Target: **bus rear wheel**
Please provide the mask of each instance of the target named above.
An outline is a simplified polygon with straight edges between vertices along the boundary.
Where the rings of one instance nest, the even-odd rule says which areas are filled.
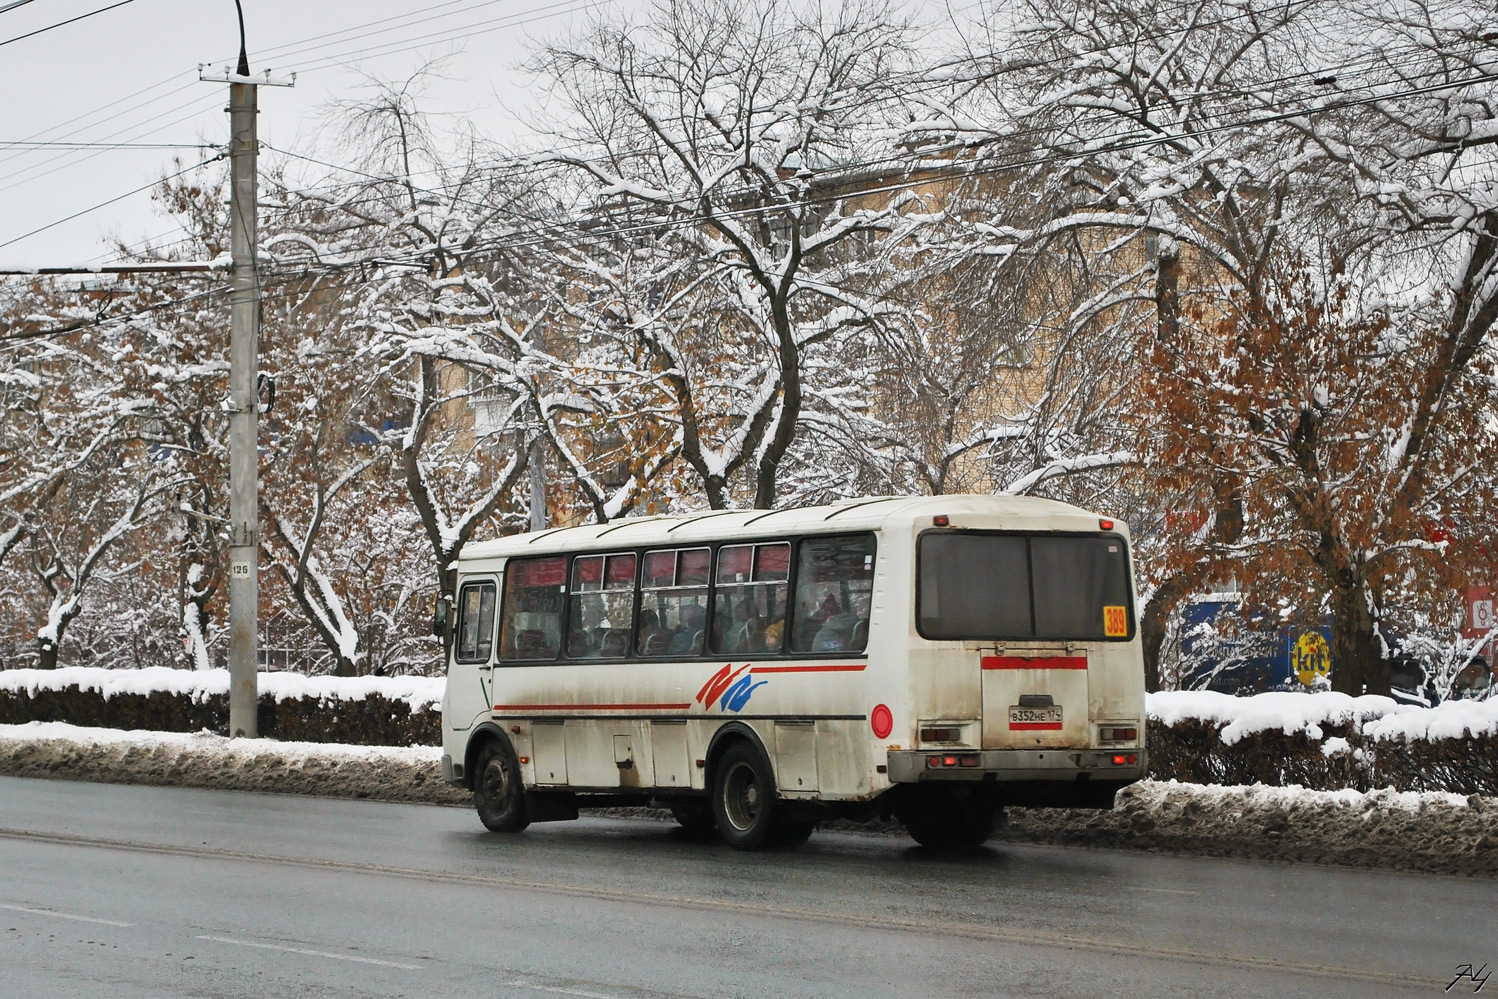
[[[509,744],[496,741],[490,742],[480,751],[475,769],[474,799],[477,812],[481,821],[491,832],[514,833],[524,830],[529,824],[523,784],[517,760]]]
[[[719,833],[728,844],[739,850],[755,850],[771,845],[771,834],[777,823],[776,793],[773,775],[769,762],[757,748],[746,742],[740,742],[726,749],[715,770],[712,798],[713,812]]]
[[[960,851],[976,849],[991,837],[998,823],[999,810],[991,801],[979,796],[957,798],[933,798],[901,816],[908,832],[917,843],[930,849],[945,851]]]
[[[712,839],[716,832],[713,811],[707,806],[677,806],[671,808],[671,814],[682,829],[682,836],[690,840],[698,841]]]

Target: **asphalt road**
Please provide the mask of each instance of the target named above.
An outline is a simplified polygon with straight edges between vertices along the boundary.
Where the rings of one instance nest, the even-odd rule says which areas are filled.
[[[1362,996],[1440,994],[1462,964],[1498,963],[1494,885],[1476,880],[1011,845],[960,858],[933,856],[898,837],[822,832],[795,853],[749,854],[681,839],[670,825],[646,820],[594,819],[534,826],[519,837],[487,834],[468,810],[273,795],[0,778],[0,997],[276,997],[455,996],[635,999],[663,996],[902,996]],[[1472,994],[1473,983],[1462,980],[1449,994]]]

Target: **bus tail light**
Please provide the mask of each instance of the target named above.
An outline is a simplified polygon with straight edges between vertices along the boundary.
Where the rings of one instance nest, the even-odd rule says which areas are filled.
[[[1128,754],[1116,754],[1112,756],[1112,763],[1115,765],[1132,765],[1137,764],[1138,758],[1136,754],[1130,753]]]
[[[1100,529],[1104,531],[1109,531],[1113,530],[1115,526],[1115,522],[1110,519],[1100,519],[1099,522]]]
[[[957,767],[978,767],[980,763],[980,757],[976,755],[964,755],[960,756],[952,755],[941,756],[935,755],[928,757],[926,765],[930,769]]]
[[[946,728],[922,728],[920,734],[921,740],[925,742],[958,742],[960,733],[958,729],[953,727]]]
[[[1102,727],[1100,731],[1100,740],[1107,742],[1133,741],[1138,739],[1138,727]]]

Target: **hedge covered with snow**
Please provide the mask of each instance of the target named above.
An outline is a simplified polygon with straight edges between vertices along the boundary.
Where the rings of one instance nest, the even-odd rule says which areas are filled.
[[[1393,788],[1402,791],[1427,791],[1498,796],[1498,701],[1449,701],[1433,708],[1405,705],[1381,696],[1354,697],[1336,693],[1271,692],[1243,698],[1203,691],[1150,694],[1147,705],[1151,777],[1200,784],[1298,786],[1323,790]]]
[[[1200,784],[1298,786],[1322,790],[1386,788],[1498,796],[1498,700],[1447,702],[1435,708],[1412,707],[1384,697],[1278,692],[1242,698],[1210,692],[1169,692],[1149,695],[1147,731],[1151,778]],[[227,734],[227,670],[192,671],[163,668],[130,670],[72,667],[53,671],[17,670],[0,672],[0,725],[43,721],[104,728]],[[417,677],[309,677],[287,673],[260,674],[259,734],[284,741],[377,746],[440,745],[440,705],[444,679]]]
[[[20,724],[33,721],[64,722],[81,726],[173,732],[228,732],[228,670],[197,671],[158,667],[135,670],[69,667],[55,670],[24,669],[0,672],[0,724]],[[440,703],[445,681],[441,678],[409,677],[313,677],[281,672],[259,674],[258,732],[261,736],[285,741],[387,746],[440,745]]]

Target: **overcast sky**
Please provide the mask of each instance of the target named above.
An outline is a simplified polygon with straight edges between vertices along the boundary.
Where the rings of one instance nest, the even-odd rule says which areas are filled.
[[[130,242],[176,234],[171,221],[154,212],[148,190],[126,195],[172,171],[174,155],[189,165],[214,154],[191,144],[225,142],[227,86],[198,81],[199,62],[231,63],[239,45],[233,0],[136,0],[28,38],[19,37],[111,5],[115,0],[0,0],[0,245],[0,268],[107,262],[106,241],[114,235]],[[422,104],[438,114],[469,117],[491,138],[517,134],[534,97],[518,65],[534,40],[568,33],[602,12],[641,9],[644,0],[244,0],[251,71],[297,72],[296,87],[260,89],[260,138],[269,145],[306,151],[315,147],[320,111],[333,99],[355,95],[369,78],[403,79],[433,56],[447,56],[443,80],[432,83]],[[19,140],[82,143],[183,143],[185,148],[17,148]],[[17,241],[22,235],[122,195],[116,202]]]

